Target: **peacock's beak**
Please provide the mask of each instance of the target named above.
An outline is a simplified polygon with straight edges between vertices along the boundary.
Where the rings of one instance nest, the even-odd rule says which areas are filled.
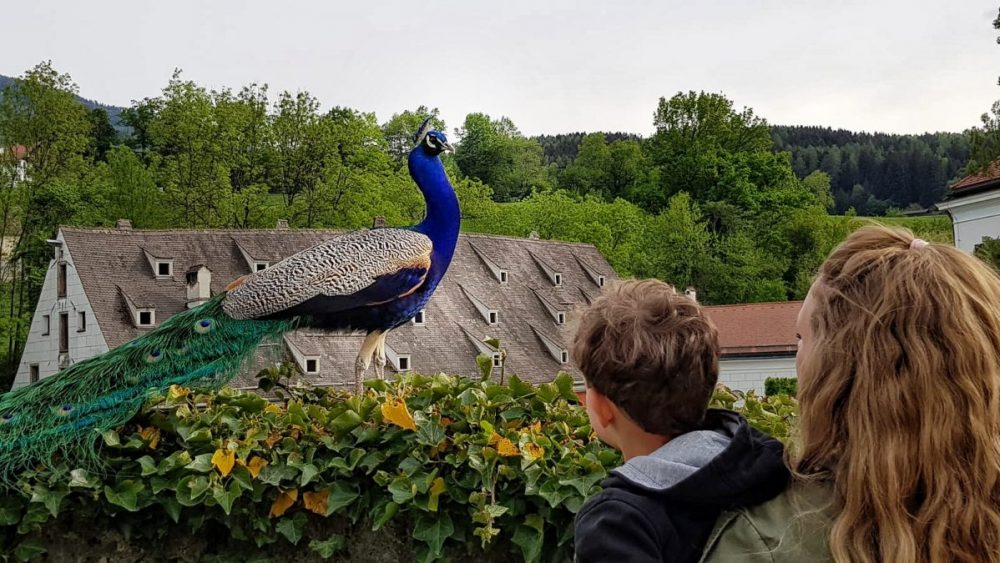
[[[442,150],[446,152],[454,153],[455,151],[454,147],[449,143],[448,142],[444,142],[441,146],[442,146]]]

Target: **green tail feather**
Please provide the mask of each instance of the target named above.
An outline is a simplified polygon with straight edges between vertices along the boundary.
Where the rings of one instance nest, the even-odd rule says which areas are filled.
[[[199,307],[177,314],[149,333],[106,353],[76,364],[54,376],[0,396],[0,482],[11,482],[18,471],[49,460],[56,453],[78,465],[91,468],[101,466],[96,442],[100,432],[123,424],[130,420],[150,396],[173,385],[197,384],[218,388],[231,380],[263,339],[280,336],[291,328],[294,321],[234,320],[223,313],[221,303],[224,293]]]

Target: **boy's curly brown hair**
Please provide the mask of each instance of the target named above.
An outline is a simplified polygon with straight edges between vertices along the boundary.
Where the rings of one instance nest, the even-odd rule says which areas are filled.
[[[718,378],[719,350],[717,329],[694,300],[679,294],[669,284],[653,279],[622,281],[609,288],[581,316],[573,345],[573,356],[588,385],[607,397],[647,432],[667,436],[675,436],[695,429],[701,425]]]

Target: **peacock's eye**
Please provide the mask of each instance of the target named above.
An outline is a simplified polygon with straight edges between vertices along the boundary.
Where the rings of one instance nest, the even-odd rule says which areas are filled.
[[[0,417],[0,424],[4,424],[10,421],[15,417],[12,413],[3,413]]]
[[[149,363],[154,363],[160,361],[162,358],[162,352],[159,350],[155,350],[150,352],[146,360]]]
[[[68,416],[75,408],[71,405],[67,404],[55,409],[55,414],[59,416]]]
[[[203,319],[198,321],[197,321],[194,328],[196,332],[200,334],[204,334],[212,330],[213,323],[211,319]]]

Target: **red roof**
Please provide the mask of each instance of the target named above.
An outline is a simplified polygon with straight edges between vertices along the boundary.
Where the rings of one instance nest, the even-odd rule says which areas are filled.
[[[16,161],[17,160],[22,160],[26,158],[27,154],[27,148],[23,145],[18,144],[10,147],[12,153]],[[2,148],[0,148],[0,153],[3,153]]]
[[[717,327],[723,356],[746,355],[794,354],[797,348],[795,323],[802,301],[716,306],[705,306],[705,312]]]
[[[978,188],[988,187],[992,184],[1000,182],[1000,159],[996,159],[984,170],[971,174],[952,184],[951,189],[954,192],[963,192]]]

